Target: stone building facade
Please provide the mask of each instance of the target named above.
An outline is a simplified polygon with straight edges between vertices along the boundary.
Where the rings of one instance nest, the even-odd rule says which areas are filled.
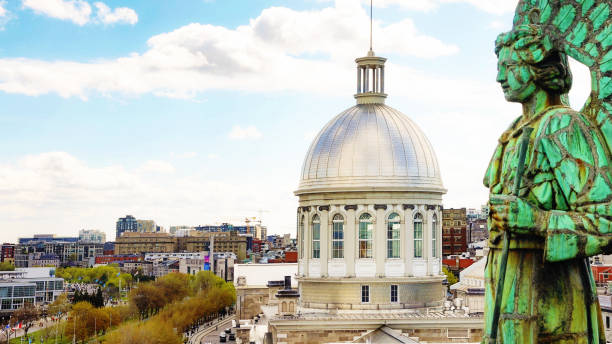
[[[173,237],[166,233],[147,233],[125,232],[119,237],[117,237],[115,244],[115,254],[119,255],[134,254],[142,254],[150,252],[163,253],[167,253],[176,252],[177,238]]]
[[[441,269],[442,233],[441,229],[443,184],[434,150],[424,134],[407,116],[384,104],[384,64],[386,59],[375,56],[371,50],[368,56],[357,59],[358,80],[357,105],[346,110],[331,120],[315,138],[305,158],[298,190],[294,193],[300,198],[297,213],[299,283],[302,307],[333,309],[383,309],[441,307],[444,297]]]

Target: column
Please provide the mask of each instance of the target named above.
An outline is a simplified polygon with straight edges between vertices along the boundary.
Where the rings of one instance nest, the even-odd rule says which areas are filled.
[[[381,91],[379,92],[384,93],[384,65],[380,67],[381,73],[381,81],[380,86],[381,84]]]
[[[413,270],[414,248],[414,228],[413,213],[413,209],[405,206],[404,215],[405,227],[403,228],[404,232],[403,231],[404,237],[403,235],[406,250],[405,251],[405,276],[409,277],[413,276]]]
[[[358,94],[361,93],[361,70],[359,66],[357,66],[357,92]]]
[[[433,213],[429,205],[425,205],[425,213],[423,227],[423,238],[424,242],[423,249],[423,255],[425,259],[426,267],[426,275],[428,276],[432,275],[432,269],[431,265],[432,261],[431,254],[432,256],[431,243],[432,245],[431,238],[431,224]]]
[[[327,277],[328,273],[328,261],[331,239],[330,232],[331,222],[329,218],[329,206],[320,206],[319,209],[321,213],[321,231],[320,235],[321,241],[320,247],[321,251],[320,255],[321,273],[321,277]]]
[[[377,68],[375,65],[372,69],[373,75],[373,92],[378,92],[378,77]]]
[[[303,251],[302,244],[302,238],[301,240],[302,234],[300,228],[302,214],[301,213],[301,207],[298,207],[297,216],[297,229],[296,227],[297,234],[296,234],[298,250],[298,261],[299,261],[303,258],[302,255],[302,249]]]
[[[364,84],[365,88],[364,87],[364,92],[369,92],[369,71],[367,67],[368,66],[364,67],[364,72],[365,80]]]
[[[374,255],[376,266],[376,276],[385,276],[386,245],[386,225],[385,213],[386,205],[375,205],[376,220],[374,234]]]
[[[309,278],[309,267],[310,259],[312,255],[311,248],[311,218],[312,210],[310,206],[307,206],[303,214],[305,216],[304,223],[304,252],[303,250],[304,256],[304,275]]]
[[[349,206],[344,208],[347,210],[346,222],[345,235],[345,244],[344,248],[346,269],[346,276],[355,276],[356,245],[356,223],[355,214],[356,208]]]

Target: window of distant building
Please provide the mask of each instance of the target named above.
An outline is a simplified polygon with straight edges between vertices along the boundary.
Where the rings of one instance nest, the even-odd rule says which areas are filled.
[[[316,259],[320,258],[320,219],[318,215],[314,215],[312,222],[312,258]]]
[[[423,258],[423,218],[421,214],[417,213],[414,217],[414,258]]]
[[[332,258],[344,258],[343,241],[344,237],[343,233],[344,219],[340,214],[336,214],[333,219],[332,238]]]
[[[361,302],[364,303],[369,303],[370,301],[369,285],[362,285],[361,288]]]
[[[391,285],[390,294],[390,302],[395,303],[399,302],[398,301],[398,285]]]
[[[370,214],[365,213],[360,216],[359,221],[359,258],[373,258],[373,249],[372,251],[373,243],[373,226]]]
[[[387,240],[387,258],[400,258],[400,218],[397,213],[393,213],[388,217]]]

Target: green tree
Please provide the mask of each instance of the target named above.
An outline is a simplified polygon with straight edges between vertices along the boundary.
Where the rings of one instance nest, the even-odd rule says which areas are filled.
[[[55,315],[60,314],[64,314],[64,315],[68,313],[72,307],[72,306],[68,298],[66,293],[59,295],[58,297],[54,302],[49,305],[49,313],[55,316]]]
[[[446,275],[449,286],[450,285],[457,283],[458,281],[457,277],[445,267],[443,267],[443,273]]]
[[[15,266],[9,262],[1,262],[0,265],[0,271],[13,271],[15,270]]]

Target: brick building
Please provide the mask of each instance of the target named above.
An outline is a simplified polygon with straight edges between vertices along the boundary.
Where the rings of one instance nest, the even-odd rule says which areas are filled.
[[[443,209],[443,218],[442,249],[443,255],[451,255],[460,254],[467,251],[468,240],[467,239],[467,215],[466,208],[454,209]]]
[[[15,252],[15,246],[17,245],[10,243],[3,243],[1,247],[1,257],[0,255],[1,262],[7,262],[13,264],[14,264],[15,260],[14,258]]]

